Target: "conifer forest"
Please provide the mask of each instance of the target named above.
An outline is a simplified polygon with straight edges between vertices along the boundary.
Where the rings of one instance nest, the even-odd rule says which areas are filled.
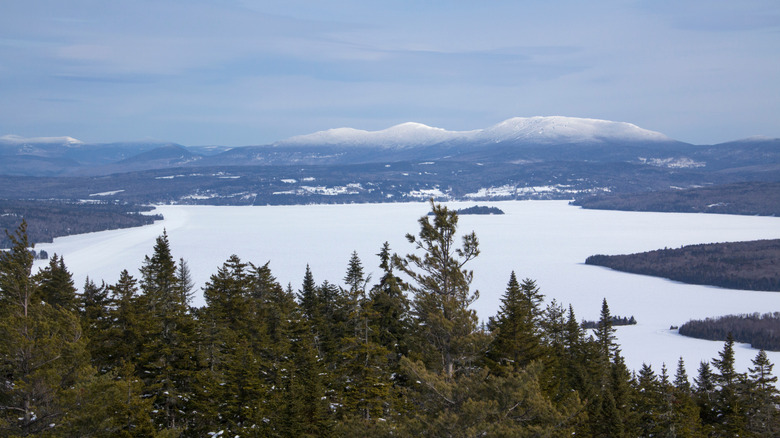
[[[13,246],[0,257],[0,436],[103,437],[414,437],[768,437],[780,435],[777,378],[764,351],[759,349],[748,370],[734,369],[734,338],[729,335],[718,356],[707,362],[628,370],[615,339],[614,318],[605,299],[595,329],[584,329],[571,306],[545,299],[540,285],[509,272],[498,312],[482,325],[471,305],[479,296],[470,286],[473,276],[468,263],[481,254],[476,234],[458,232],[458,214],[432,202],[433,215],[419,218],[418,230],[405,236],[415,249],[411,254],[395,254],[387,243],[378,246],[381,278],[368,278],[357,252],[345,263],[344,277],[338,282],[318,281],[310,268],[297,284],[280,284],[268,267],[230,256],[204,286],[205,307],[192,307],[193,284],[187,261],[173,259],[166,233],[158,237],[137,276],[125,269],[115,285],[88,278],[79,294],[63,257],[52,255],[47,267],[35,273],[25,222],[7,235]]]

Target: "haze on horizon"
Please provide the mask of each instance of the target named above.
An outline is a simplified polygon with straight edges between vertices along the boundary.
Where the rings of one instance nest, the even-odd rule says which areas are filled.
[[[513,117],[556,115],[628,122],[688,143],[712,144],[758,135],[780,138],[780,3],[770,0],[669,2],[665,1],[539,2],[393,2],[342,0],[335,2],[284,1],[148,0],[113,2],[34,0],[4,3],[0,8],[0,134],[28,137],[70,136],[89,143],[155,138],[190,145],[216,144],[234,146],[271,143],[290,137],[338,127],[376,130],[411,121],[454,131],[480,129]]]

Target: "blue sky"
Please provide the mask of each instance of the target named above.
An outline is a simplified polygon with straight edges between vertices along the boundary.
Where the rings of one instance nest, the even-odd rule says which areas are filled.
[[[7,0],[0,3],[0,135],[70,136],[89,142],[158,139],[189,145],[261,145],[296,135],[345,126],[376,131],[408,120],[456,131],[482,128],[516,116],[563,115],[629,122],[689,143],[710,144],[757,135],[780,137],[780,4],[777,0],[639,1],[390,1],[114,0]]]

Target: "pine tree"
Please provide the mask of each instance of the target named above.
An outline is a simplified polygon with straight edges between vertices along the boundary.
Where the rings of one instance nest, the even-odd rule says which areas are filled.
[[[431,201],[433,222],[426,215],[419,219],[420,231],[417,237],[408,233],[406,239],[421,251],[423,255],[409,254],[403,258],[394,257],[395,265],[414,281],[409,287],[414,294],[413,309],[423,337],[432,349],[429,353],[436,356],[443,372],[449,378],[453,378],[459,367],[466,367],[474,361],[480,348],[477,332],[477,313],[468,307],[478,298],[478,292],[469,291],[474,273],[463,268],[467,263],[479,255],[479,246],[477,238],[473,232],[464,236],[462,248],[454,248],[458,221],[457,213]]]

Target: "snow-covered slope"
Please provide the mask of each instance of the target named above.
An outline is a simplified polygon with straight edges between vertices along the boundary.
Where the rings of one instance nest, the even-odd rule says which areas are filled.
[[[401,148],[413,146],[424,146],[439,143],[453,139],[466,138],[475,134],[480,131],[449,131],[439,128],[431,127],[420,123],[408,122],[378,131],[368,131],[350,128],[338,128],[290,138],[276,143],[277,146],[326,145],[335,146],[376,146],[388,148]]]
[[[547,117],[512,118],[485,129],[469,131],[450,131],[421,124],[409,122],[378,131],[367,131],[350,128],[338,128],[290,138],[276,143],[277,146],[369,146],[389,148],[400,147],[426,146],[443,142],[464,141],[483,143],[518,142],[543,144],[550,143],[576,143],[633,142],[665,142],[674,140],[660,133],[643,129],[629,123],[594,119],[554,116]]]
[[[646,130],[630,123],[609,121],[596,119],[550,116],[551,117],[512,118],[497,124],[482,131],[479,136],[482,140],[495,142],[512,141],[521,141],[549,143],[593,142],[614,141],[639,141],[643,142],[662,141],[673,141],[669,137],[657,132]]]
[[[11,144],[56,144],[77,145],[84,144],[79,140],[68,136],[60,137],[41,137],[27,138],[15,135],[5,135],[0,137],[0,142]]]

